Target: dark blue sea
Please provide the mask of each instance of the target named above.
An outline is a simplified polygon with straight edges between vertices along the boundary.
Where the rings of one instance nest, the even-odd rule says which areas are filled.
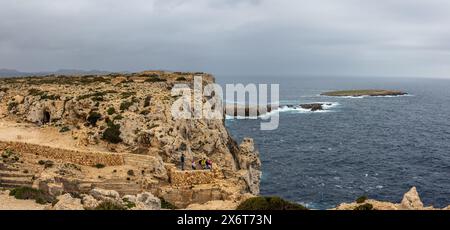
[[[424,204],[444,207],[450,204],[450,80],[410,78],[354,77],[303,77],[217,76],[218,83],[280,83],[280,104],[295,104],[317,102],[328,102],[333,104],[325,112],[287,111],[280,113],[280,124],[278,129],[273,131],[260,131],[260,120],[227,120],[226,124],[233,136],[239,141],[248,136],[254,138],[262,161],[263,175],[261,185],[261,195],[274,195],[306,205],[314,209],[325,209],[334,207],[340,203],[354,201],[358,196],[366,195],[370,198],[400,203],[403,194],[409,190],[412,186],[416,186]],[[319,96],[325,91],[347,89],[389,89],[406,91],[411,95],[395,97],[378,97],[344,98]]]

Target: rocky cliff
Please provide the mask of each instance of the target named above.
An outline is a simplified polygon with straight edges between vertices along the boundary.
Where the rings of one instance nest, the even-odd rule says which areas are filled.
[[[67,192],[82,194],[96,188],[113,189],[125,196],[147,191],[181,208],[194,204],[201,204],[216,200],[235,202],[259,193],[259,184],[261,173],[259,156],[252,139],[245,139],[242,144],[236,143],[230,136],[222,119],[215,120],[203,119],[181,120],[173,118],[171,114],[171,106],[177,98],[171,95],[171,90],[177,82],[192,85],[194,75],[202,75],[204,84],[215,82],[212,75],[201,73],[180,73],[157,71],[148,71],[134,74],[113,74],[102,76],[54,76],[0,79],[0,151],[16,154],[17,158],[7,161],[3,160],[3,168],[26,172],[33,178],[30,182],[33,186],[58,195]],[[183,152],[187,158],[185,168],[190,169],[191,160],[197,161],[203,158],[211,159],[213,163],[213,170],[180,171],[180,157]],[[18,185],[11,181],[0,185],[4,187]],[[45,162],[52,162],[51,166],[46,166]]]

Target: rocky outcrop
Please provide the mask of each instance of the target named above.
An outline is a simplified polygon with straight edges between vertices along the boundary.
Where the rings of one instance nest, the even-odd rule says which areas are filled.
[[[84,210],[84,208],[81,202],[81,199],[75,198],[71,198],[73,197],[69,194],[65,194],[57,197],[58,202],[50,209],[55,210]]]
[[[411,210],[419,210],[424,208],[424,206],[421,200],[417,191],[416,187],[412,187],[407,193],[405,193],[401,202],[401,207],[402,209]]]
[[[440,210],[431,206],[429,207],[424,207],[424,206],[416,189],[416,187],[412,187],[408,192],[404,194],[403,198],[400,204],[393,203],[380,201],[369,199],[361,203],[354,202],[352,203],[345,203],[341,204],[334,209],[337,210],[358,210],[358,207],[364,206],[365,207],[369,207],[373,210]],[[446,211],[446,208],[442,209]]]
[[[9,90],[0,90],[0,120],[17,129],[8,129],[19,134],[15,136],[0,134],[0,150],[7,149],[23,154],[23,163],[15,162],[15,168],[35,170],[34,187],[56,196],[67,193],[89,194],[95,200],[115,200],[124,195],[135,195],[145,192],[150,192],[182,208],[195,203],[203,204],[212,200],[222,200],[229,199],[234,202],[250,194],[258,194],[261,175],[261,163],[252,139],[245,139],[240,146],[231,138],[222,119],[213,120],[209,119],[176,119],[172,116],[171,108],[177,97],[172,95],[171,89],[182,80],[182,84],[192,85],[195,73],[176,73],[161,71],[146,71],[141,73],[129,74],[113,74],[101,76],[58,76],[0,79],[1,85]],[[213,171],[180,172],[179,166],[181,154],[185,154],[186,168],[190,170],[190,162],[205,158],[213,161]],[[86,196],[81,202],[91,209],[96,202]],[[214,82],[214,77],[208,74],[198,73],[202,75],[204,84]],[[119,194],[106,194],[101,189],[114,190]],[[70,169],[62,167],[69,163],[74,166]],[[51,161],[52,165],[46,165],[46,161]],[[199,100],[209,99],[205,97]]]

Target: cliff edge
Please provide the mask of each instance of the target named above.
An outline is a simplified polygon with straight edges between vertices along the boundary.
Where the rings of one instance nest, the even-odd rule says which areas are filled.
[[[127,74],[112,74],[101,76],[56,76],[12,78],[0,79],[0,152],[6,155],[1,163],[2,178],[0,186],[5,189],[26,186],[37,188],[56,196],[66,193],[77,194],[86,194],[95,189],[108,189],[116,191],[122,196],[139,194],[145,192],[150,192],[159,198],[181,208],[185,208],[191,205],[199,205],[214,201],[227,201],[235,203],[259,193],[259,185],[261,174],[261,163],[252,139],[246,138],[240,145],[232,139],[224,125],[224,120],[198,119],[181,120],[172,118],[171,107],[176,98],[171,95],[171,89],[178,83],[192,85],[194,76],[202,76],[205,84],[214,82],[214,76],[203,73],[188,73],[157,71],[146,71],[141,73]],[[210,159],[213,163],[212,170],[191,170],[191,161],[197,162],[202,159]],[[181,170],[180,160],[181,154],[185,155],[185,171]],[[20,175],[21,180],[17,180],[13,172]]]

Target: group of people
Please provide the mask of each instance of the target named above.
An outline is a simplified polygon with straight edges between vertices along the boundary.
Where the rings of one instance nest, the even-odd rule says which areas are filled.
[[[212,170],[212,161],[209,159],[204,158],[200,160],[199,159],[198,164],[201,168],[201,169],[206,170]],[[193,160],[191,165],[192,169],[193,170],[197,170],[198,168],[197,169],[197,164],[195,160]]]
[[[212,170],[212,161],[209,159],[203,158],[196,162],[196,161],[194,158],[192,161],[192,165],[191,163],[192,170],[202,169],[203,170]],[[181,160],[181,170],[183,170],[184,172],[185,162],[185,156],[183,153],[181,156],[180,162]],[[199,165],[201,167],[199,168],[198,168]],[[198,164],[198,166],[197,167],[197,162]]]

